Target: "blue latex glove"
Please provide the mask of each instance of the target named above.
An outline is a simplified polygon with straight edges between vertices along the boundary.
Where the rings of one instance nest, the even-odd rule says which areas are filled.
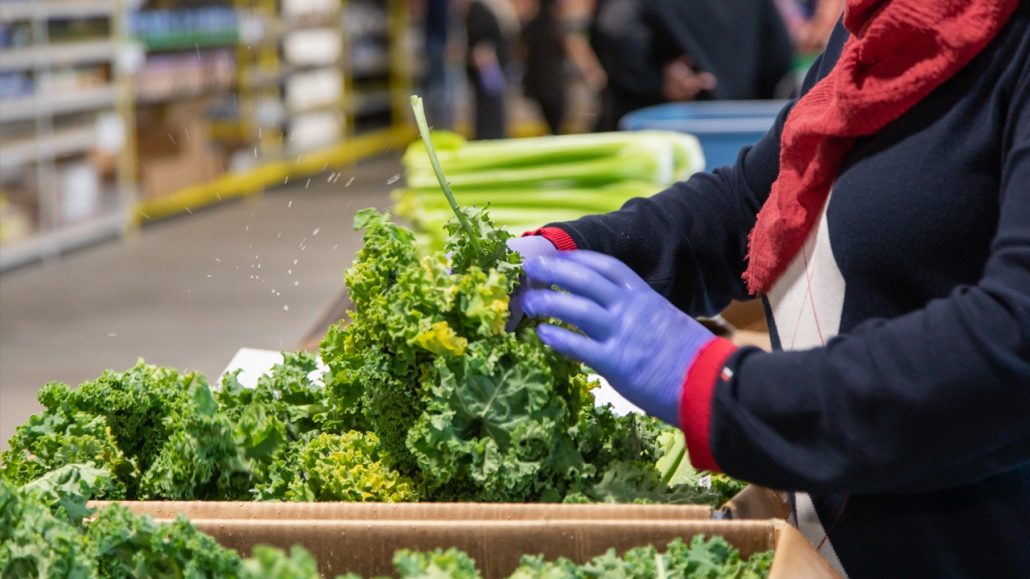
[[[507,240],[506,245],[509,249],[520,255],[525,263],[540,257],[557,255],[559,252],[551,242],[542,236],[535,235],[525,237],[511,238]],[[513,331],[523,317],[522,299],[530,287],[524,276],[510,298],[509,307],[510,315],[506,328],[507,332]]]
[[[556,285],[569,293],[562,293],[548,289],[529,289],[521,301],[526,315],[552,317],[579,328],[585,336],[550,324],[541,324],[537,331],[542,341],[564,355],[584,363],[605,378],[623,396],[649,414],[678,427],[681,390],[688,370],[700,350],[715,336],[689,316],[679,310],[655,291],[625,264],[609,256],[589,251],[567,251],[557,255],[529,260],[525,267],[528,280],[538,286],[549,287]]]

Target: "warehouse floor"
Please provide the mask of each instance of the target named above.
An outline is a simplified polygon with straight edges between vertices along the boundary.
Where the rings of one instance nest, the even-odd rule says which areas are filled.
[[[256,198],[225,204],[145,227],[140,234],[122,241],[104,243],[51,262],[27,267],[0,276],[0,449],[4,449],[15,428],[39,409],[34,397],[41,384],[54,380],[75,384],[99,376],[104,369],[127,369],[140,357],[151,363],[201,371],[214,381],[238,348],[295,349],[342,290],[342,273],[360,246],[360,237],[350,227],[355,210],[369,206],[386,207],[389,203],[387,182],[401,171],[396,157],[385,157],[347,169],[330,184],[328,174],[281,187]]]

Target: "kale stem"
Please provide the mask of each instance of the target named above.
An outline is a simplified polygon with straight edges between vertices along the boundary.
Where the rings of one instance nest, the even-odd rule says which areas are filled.
[[[442,189],[453,211],[477,255],[482,253],[477,235],[469,222],[465,213],[461,210],[445,177],[436,152],[430,137],[430,133],[424,110],[422,99],[415,94],[411,98],[411,104],[420,136],[426,148],[433,169],[438,182]]]

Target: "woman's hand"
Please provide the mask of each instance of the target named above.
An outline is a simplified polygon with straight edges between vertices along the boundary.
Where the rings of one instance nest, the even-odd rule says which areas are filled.
[[[519,254],[524,263],[540,257],[558,255],[558,250],[551,241],[542,236],[536,235],[528,235],[523,237],[511,238],[506,242],[507,248]],[[509,332],[516,328],[524,315],[522,303],[523,298],[530,287],[527,281],[523,276],[518,286],[510,297],[509,306],[510,315],[506,328]]]
[[[554,318],[579,328],[583,335],[549,324],[540,325],[537,331],[542,341],[568,357],[581,361],[607,379],[617,391],[649,414],[679,427],[679,408],[682,387],[689,369],[700,350],[714,338],[713,334],[675,307],[655,291],[626,265],[612,257],[588,251],[569,251],[549,256],[527,259],[525,268],[530,287],[521,298],[521,305],[526,315]],[[543,288],[558,286],[568,294]]]

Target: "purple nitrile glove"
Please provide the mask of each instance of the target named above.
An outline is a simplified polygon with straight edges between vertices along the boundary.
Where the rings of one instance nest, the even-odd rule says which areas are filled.
[[[580,328],[585,336],[553,325],[543,324],[536,329],[542,341],[564,355],[584,363],[606,379],[623,396],[649,414],[678,427],[681,392],[688,370],[702,348],[714,339],[714,335],[655,291],[625,264],[615,258],[594,252],[577,250],[529,260],[524,268],[530,283],[545,287],[556,285],[569,293],[530,288],[521,300],[525,315],[551,317]]]
[[[559,254],[553,243],[542,236],[535,235],[508,239],[506,243],[507,248],[521,256],[524,264],[534,258]],[[513,331],[521,320],[523,316],[522,298],[531,286],[523,276],[519,281],[519,285],[510,297],[509,306],[510,315],[506,327],[507,332]]]

